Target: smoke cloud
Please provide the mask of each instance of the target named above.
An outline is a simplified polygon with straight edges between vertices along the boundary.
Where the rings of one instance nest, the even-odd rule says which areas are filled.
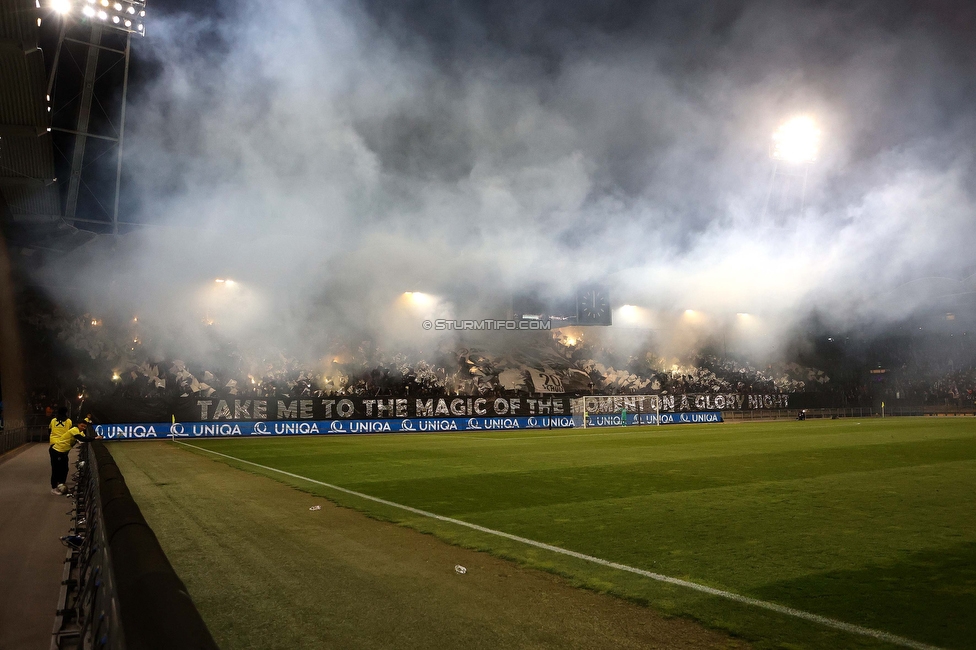
[[[718,324],[746,312],[761,320],[767,348],[812,311],[839,327],[898,322],[941,295],[972,293],[976,120],[976,48],[970,38],[976,19],[966,3],[758,1],[701,3],[509,2],[468,3],[266,2],[252,0],[158,14],[134,50],[144,73],[130,91],[125,181],[129,221],[152,223],[50,271],[73,276],[71,300],[102,313],[153,320],[189,355],[214,352],[204,320],[240,345],[287,349],[317,358],[355,340],[435,349],[446,336],[421,329],[424,317],[504,318],[514,293],[530,288],[558,297],[589,281],[608,284],[614,304],[638,305],[657,329],[692,309]],[[821,153],[806,171],[770,161],[769,136],[784,120],[800,114],[813,116],[823,132]],[[700,343],[700,338],[676,335],[661,341],[675,349]],[[935,294],[917,283],[931,275],[946,278]],[[404,304],[407,291],[429,294],[429,305]]]

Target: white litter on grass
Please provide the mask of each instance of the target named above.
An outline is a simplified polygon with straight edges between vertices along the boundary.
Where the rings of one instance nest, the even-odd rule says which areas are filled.
[[[467,571],[467,570],[464,566],[460,565],[455,565],[454,569],[455,569],[456,573],[464,575]]]
[[[316,511],[321,510],[321,506],[319,505],[314,505],[309,508],[310,511]]]

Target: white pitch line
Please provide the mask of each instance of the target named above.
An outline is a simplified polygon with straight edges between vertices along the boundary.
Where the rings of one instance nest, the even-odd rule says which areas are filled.
[[[603,566],[635,574],[661,582],[678,586],[786,615],[857,635],[868,637],[915,650],[944,650],[938,647],[926,644],[883,631],[848,623],[816,614],[718,589],[701,584],[648,571],[533,540],[394,502],[296,474],[179,441],[174,441],[178,444],[259,468],[291,477],[364,499],[433,519],[457,525],[531,546]]]

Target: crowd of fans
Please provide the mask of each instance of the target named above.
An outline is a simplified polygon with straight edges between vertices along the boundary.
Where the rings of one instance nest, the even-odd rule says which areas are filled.
[[[69,315],[54,307],[25,309],[26,329],[34,333],[35,353],[53,355],[49,366],[61,369],[61,375],[34,377],[31,403],[39,411],[58,401],[100,399],[108,397],[143,398],[209,397],[216,394],[246,397],[396,396],[465,395],[496,396],[534,393],[539,375],[556,378],[567,394],[823,393],[848,406],[868,402],[879,387],[896,399],[922,404],[948,399],[973,402],[976,376],[975,368],[915,375],[909,368],[883,376],[884,386],[874,386],[863,374],[854,381],[834,381],[825,371],[794,361],[756,366],[743,359],[705,352],[685,359],[664,358],[647,349],[621,354],[604,342],[592,345],[563,331],[544,332],[515,348],[441,347],[433,351],[386,353],[369,341],[337,346],[336,353],[309,362],[279,352],[258,357],[228,341],[216,341],[205,360],[180,357],[155,345],[151,328],[134,317],[129,323],[106,323],[93,314]]]
[[[954,368],[930,369],[926,372],[912,372],[908,368],[896,369],[883,378],[886,397],[894,403],[902,402],[911,404],[936,405],[976,405],[976,366],[970,365],[960,369]]]

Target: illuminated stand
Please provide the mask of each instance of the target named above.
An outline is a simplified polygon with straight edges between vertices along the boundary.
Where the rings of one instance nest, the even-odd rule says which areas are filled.
[[[80,88],[71,87],[61,96],[53,97],[55,115],[77,102],[77,118],[72,127],[52,126],[52,130],[74,140],[69,154],[64,154],[70,164],[64,210],[64,220],[73,225],[83,224],[102,225],[104,231],[117,235],[119,231],[119,202],[131,36],[145,36],[146,1],[133,0],[36,0],[40,9],[43,3],[61,18],[60,29],[48,86],[48,95],[50,99],[58,89],[60,65],[65,65],[61,55],[67,44],[80,44],[85,52],[83,72]],[[103,195],[102,188],[112,184],[96,178],[93,163],[105,153],[85,155],[89,139],[112,143],[117,157],[111,208],[98,197]],[[105,107],[113,103],[111,97],[118,87],[106,89],[101,100],[96,88],[100,80],[121,62],[123,66],[121,101],[115,100],[118,105],[117,127]],[[84,189],[90,194],[97,218],[78,216],[79,193]],[[100,129],[92,128],[92,100],[102,113]],[[107,70],[99,68],[99,56],[112,57]],[[77,82],[62,72],[60,81],[66,85]],[[67,58],[75,59],[69,50]]]
[[[810,166],[817,158],[820,146],[821,132],[812,118],[807,116],[799,116],[791,119],[778,128],[773,134],[770,146],[770,157],[773,161],[773,167],[763,207],[762,216],[764,221],[769,211],[771,200],[775,191],[776,197],[774,211],[785,215],[802,213],[804,206],[806,189]],[[801,184],[797,201],[796,183]]]

